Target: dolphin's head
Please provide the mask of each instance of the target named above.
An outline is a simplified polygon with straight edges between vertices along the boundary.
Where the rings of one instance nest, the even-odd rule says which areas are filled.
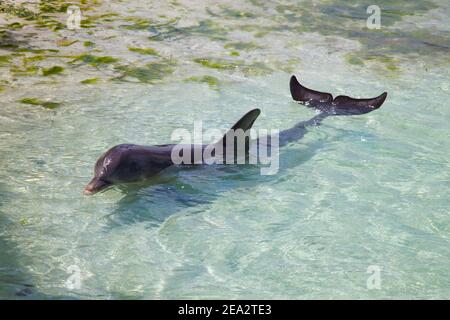
[[[108,187],[114,184],[114,179],[115,173],[121,161],[122,149],[120,145],[110,149],[101,156],[97,161],[95,165],[94,172],[94,176],[90,182],[86,186],[83,192],[84,195],[92,195],[99,192],[104,190]]]
[[[92,195],[107,188],[115,184],[130,183],[140,181],[156,174],[172,164],[171,160],[166,158],[159,153],[151,151],[156,148],[154,148],[149,151],[146,147],[129,144],[122,144],[114,147],[103,154],[96,162],[94,172],[94,176],[85,188],[83,193],[86,195]]]

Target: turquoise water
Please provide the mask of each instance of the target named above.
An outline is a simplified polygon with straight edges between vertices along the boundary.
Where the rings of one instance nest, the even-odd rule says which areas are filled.
[[[307,299],[366,298],[448,298],[450,294],[450,196],[449,65],[449,4],[445,1],[424,1],[414,4],[395,1],[381,1],[382,23],[380,31],[365,28],[366,9],[370,2],[322,1],[310,3],[244,1],[231,5],[224,1],[179,1],[166,4],[134,0],[83,4],[84,27],[76,32],[57,25],[65,20],[64,12],[50,12],[46,27],[39,28],[34,16],[27,20],[10,13],[1,13],[0,85],[2,100],[0,122],[0,297],[8,299],[80,299],[265,298]],[[295,74],[306,86],[319,90],[370,98],[388,90],[389,97],[381,109],[363,116],[327,118],[320,127],[311,128],[304,138],[281,149],[279,173],[262,177],[255,168],[238,166],[169,170],[149,183],[136,186],[120,186],[92,197],[83,197],[82,190],[92,176],[95,160],[108,148],[118,143],[155,144],[169,143],[172,131],[180,127],[192,130],[194,121],[202,120],[204,128],[227,128],[252,107],[263,110],[254,128],[285,129],[316,114],[291,100],[288,86],[290,74]],[[367,288],[368,267],[380,268],[380,289]],[[81,279],[76,289],[67,285],[75,265]],[[64,67],[61,73],[44,76],[44,71],[56,66]],[[87,79],[98,79],[89,84],[79,82]],[[18,21],[23,25],[15,28],[10,25]],[[63,1],[53,1],[56,9]]]

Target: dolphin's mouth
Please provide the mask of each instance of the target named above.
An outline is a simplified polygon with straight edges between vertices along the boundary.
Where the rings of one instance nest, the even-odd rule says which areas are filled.
[[[84,188],[83,195],[88,196],[95,194],[95,192],[85,189]]]
[[[103,180],[97,178],[93,178],[86,186],[83,192],[84,195],[86,196],[90,196],[95,194],[106,189],[107,187],[111,186],[111,183],[103,181]]]

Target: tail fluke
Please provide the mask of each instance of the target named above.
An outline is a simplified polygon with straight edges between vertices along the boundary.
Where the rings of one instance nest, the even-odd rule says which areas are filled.
[[[368,113],[381,107],[387,96],[387,91],[375,98],[367,99],[357,99],[346,96],[339,96],[333,99],[333,96],[329,93],[325,93],[309,89],[301,85],[298,81],[295,76],[292,76],[290,82],[290,90],[293,99],[308,106],[330,115],[356,115]]]

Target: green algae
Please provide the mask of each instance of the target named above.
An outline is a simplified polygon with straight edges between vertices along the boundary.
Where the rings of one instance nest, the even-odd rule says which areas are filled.
[[[55,102],[43,101],[39,99],[35,98],[25,98],[18,101],[21,103],[36,106],[40,106],[47,109],[55,109],[61,105],[60,103]]]
[[[195,62],[202,65],[203,66],[209,68],[221,70],[228,70],[236,68],[240,63],[238,63],[231,61],[220,59],[199,58],[197,58],[193,60]]]
[[[213,87],[217,86],[219,82],[218,78],[212,76],[206,75],[201,77],[195,76],[191,77],[184,80],[186,82],[194,82],[205,83]]]
[[[39,15],[23,6],[17,6],[10,4],[4,3],[0,3],[0,13],[4,13],[10,15],[25,19],[26,20],[34,20],[38,19]]]
[[[276,61],[272,64],[274,64],[274,69],[283,71],[287,73],[293,73],[300,62],[300,59],[298,58],[292,58],[290,59],[289,59],[281,61]],[[267,72],[268,67],[266,65],[266,70]]]
[[[172,26],[173,22],[169,21],[168,23],[152,26],[151,31],[155,33],[155,35],[149,37],[149,40],[156,41],[161,41],[179,37],[192,36],[194,35],[197,36],[207,37],[212,40],[225,41],[228,30],[221,25],[216,22],[212,20],[206,19],[198,22],[198,25],[186,27],[178,27]]]
[[[9,29],[21,29],[25,26],[19,22],[15,22],[10,24],[7,26]]]
[[[101,14],[97,16],[96,17],[96,18],[106,20],[104,21],[109,21],[111,17],[112,18],[115,17],[119,17],[119,14],[114,12],[110,12],[108,13]]]
[[[266,19],[270,19],[268,24],[257,24],[255,20],[245,20],[256,17],[253,13],[231,9],[224,6],[218,6],[223,10],[210,15],[220,18],[200,20],[197,25],[182,27],[172,23],[177,19],[158,24],[151,19],[130,17],[122,19],[130,23],[123,28],[134,30],[148,29],[153,35],[150,40],[170,40],[194,36],[201,36],[213,40],[221,40],[224,48],[229,49],[223,53],[229,56],[222,59],[199,58],[195,61],[205,67],[220,70],[237,70],[249,75],[267,74],[273,70],[292,70],[283,62],[257,62],[239,61],[241,55],[247,57],[246,51],[255,50],[262,47],[252,41],[237,41],[229,39],[226,35],[236,29],[251,32],[255,38],[262,37],[271,32],[316,32],[323,35],[340,36],[360,42],[362,50],[345,56],[345,62],[355,66],[369,66],[381,64],[380,69],[386,70],[391,74],[401,71],[398,61],[387,61],[382,55],[393,56],[400,54],[411,54],[426,55],[448,51],[448,37],[442,34],[434,35],[432,30],[427,29],[413,30],[385,28],[385,19],[389,20],[386,25],[392,25],[392,21],[400,21],[403,17],[426,12],[436,6],[429,1],[425,0],[423,4],[412,3],[404,4],[398,1],[387,0],[382,9],[382,30],[370,30],[365,27],[366,11],[365,0],[361,4],[355,0],[349,1],[336,1],[335,9],[326,1],[319,2],[314,7],[308,3],[299,6],[294,4],[277,6],[278,15],[261,15]],[[48,24],[50,28],[61,26],[65,28],[64,23],[58,25],[55,16],[62,17],[51,13],[58,13],[64,1],[49,1],[55,4],[55,8],[35,14],[33,12],[24,10],[21,14],[42,25]],[[48,51],[44,50],[24,48],[24,44],[14,40],[4,42],[0,40],[0,46],[16,52],[32,52],[39,55],[35,57],[25,57],[23,61],[25,65],[46,59]],[[78,61],[95,67],[118,62],[118,58],[97,56],[84,54],[80,56],[71,56],[72,62]],[[31,75],[42,69],[35,66],[16,67],[15,75]],[[94,25],[96,20],[117,17],[115,13],[85,16],[87,24]],[[159,55],[154,49],[132,47],[128,50],[144,55]],[[147,66],[136,66],[143,74],[144,81],[153,81],[147,70]],[[231,27],[219,21],[224,17],[235,19],[236,23]],[[84,41],[85,51],[102,55],[89,48],[96,45],[90,41]],[[372,54],[381,58],[371,58]],[[84,6],[89,1],[82,1]]]
[[[152,22],[150,19],[146,19],[133,17],[128,17],[124,20],[131,23],[132,24],[121,26],[124,28],[128,30],[144,30],[150,28]]]
[[[359,55],[355,53],[348,53],[345,57],[346,62],[352,65],[359,66],[363,66],[367,63],[374,63],[377,65],[383,65],[383,70],[386,70],[392,72],[386,76],[390,76],[394,73],[397,73],[401,71],[402,68],[398,67],[399,60],[390,56],[380,54],[376,55],[369,55],[364,52],[359,52]],[[379,68],[376,70],[380,70]]]
[[[0,66],[8,63],[11,61],[11,56],[9,55],[0,55]]]
[[[250,12],[238,10],[222,6],[222,14],[224,17],[233,18],[240,18],[238,19],[245,18],[255,18],[256,16],[256,14]]]
[[[28,57],[24,57],[23,60],[24,64],[32,63],[33,62],[42,61],[46,59],[47,57],[43,55],[36,55],[34,56]]]
[[[363,59],[362,61],[359,57],[352,53],[345,55],[345,59],[349,64],[353,65],[362,66],[364,65]]]
[[[287,30],[298,33],[315,32],[325,36],[338,36],[348,39],[359,41],[362,45],[363,55],[372,54],[401,54],[405,55],[416,54],[432,56],[438,51],[443,55],[448,54],[448,45],[450,38],[445,34],[436,35],[433,29],[423,28],[414,30],[393,28],[395,24],[400,21],[406,16],[421,15],[430,10],[438,8],[437,4],[427,0],[421,2],[390,0],[384,1],[382,6],[381,29],[370,30],[366,26],[366,21],[369,16],[366,12],[367,7],[372,4],[369,0],[358,1],[352,0],[348,1],[335,1],[331,2],[325,1],[314,4],[306,2],[300,6],[292,4],[286,4],[275,6],[279,14],[271,19],[278,24],[270,31],[282,31]],[[359,63],[355,59],[353,63]]]
[[[97,25],[95,17],[94,17],[88,16],[90,17],[85,17],[81,20],[80,25],[81,28],[92,28],[96,26]]]
[[[29,225],[30,224],[29,220],[25,218],[21,218],[19,221],[20,225],[25,226]]]
[[[368,55],[370,56],[366,56],[366,59],[370,61],[377,61],[385,64],[394,63],[398,60],[394,58],[389,56],[383,55]]]
[[[232,43],[228,43],[224,45],[224,49],[245,50],[253,50],[261,48],[262,47],[253,42],[234,42]]]
[[[63,72],[64,70],[64,68],[60,66],[52,66],[54,67],[47,68],[42,70],[42,71],[43,76],[49,76],[59,74]]]
[[[255,33],[254,32],[254,37],[259,38],[261,38],[265,36],[270,32],[268,31],[259,31]]]
[[[239,69],[247,76],[262,76],[270,74],[274,71],[264,63],[262,62],[253,62],[253,63],[245,65],[239,66]]]
[[[43,102],[43,101],[36,98],[24,98],[18,101],[25,104],[30,104],[34,106],[38,106],[42,104]]]
[[[41,28],[46,28],[55,31],[61,30],[66,28],[66,25],[58,20],[54,15],[61,15],[66,13],[69,6],[76,4],[80,6],[83,13],[91,9],[91,8],[85,5],[89,2],[83,0],[76,2],[70,2],[59,0],[47,0],[45,1],[39,1],[38,3],[34,3],[37,12],[29,9],[22,4],[14,4],[0,3],[0,13],[5,13],[9,15],[24,19],[35,23],[36,27]],[[92,20],[88,17],[81,21],[81,27],[91,27]],[[21,29],[21,25],[17,24],[10,27],[12,28],[16,27]],[[92,4],[97,4],[100,2],[93,0],[95,1],[91,1]]]
[[[390,71],[396,72],[401,70],[398,66],[391,64],[387,64],[385,68]]]
[[[245,25],[240,25],[239,28],[240,30],[248,32],[253,32],[257,30],[259,30],[260,27],[256,25],[250,24],[243,24]]]
[[[40,15],[36,22],[36,26],[39,28],[45,28],[54,31],[62,30],[66,28],[66,25],[55,19],[49,16],[42,15],[41,17]]]
[[[21,66],[23,67],[16,66],[12,66],[10,70],[13,75],[16,76],[29,76],[36,75],[38,72],[40,68],[34,65],[30,66]]]
[[[46,0],[48,1],[41,1],[39,5],[39,11],[42,13],[61,13],[66,12],[68,8],[71,4],[64,1]]]
[[[382,14],[384,15],[401,16],[410,16],[415,15],[413,14],[415,13],[402,10],[392,9],[383,9]]]
[[[70,62],[73,63],[78,61],[81,62],[88,64],[92,66],[97,66],[101,65],[114,63],[118,61],[119,61],[119,59],[109,56],[97,56],[89,54],[81,54],[83,55],[76,56],[74,60]]]
[[[97,78],[91,78],[87,79],[80,81],[80,83],[85,84],[94,84],[99,83],[97,82],[101,79]]]
[[[389,56],[383,55],[371,55],[366,58],[369,61],[374,61],[385,65],[385,69],[392,72],[398,72],[402,70],[397,66],[397,65],[399,61],[395,58]]]
[[[63,47],[67,47],[72,45],[78,42],[78,40],[61,39],[56,42],[57,45]]]
[[[242,72],[248,76],[258,76],[270,74],[274,71],[265,64],[266,63],[260,62],[255,62],[248,64],[241,60],[229,60],[221,59],[201,58],[197,58],[193,61],[207,68],[215,69],[220,70],[238,70]]]
[[[159,55],[155,49],[151,48],[143,48],[133,47],[129,47],[128,49],[133,52],[136,52],[143,55],[152,55],[157,56]]]
[[[9,50],[16,50],[21,44],[21,42],[16,39],[11,33],[8,33],[4,30],[0,30],[0,49]]]
[[[226,35],[228,34],[228,30],[218,23],[212,20],[207,19],[207,20],[200,20],[198,26],[183,28],[183,32],[187,34],[194,34],[199,35],[206,36],[211,39],[216,40],[226,40]]]
[[[134,78],[138,80],[143,83],[147,83],[151,84],[161,80],[165,77],[173,73],[175,69],[172,67],[176,64],[173,61],[169,60],[170,61],[156,62],[149,63],[144,66],[140,67],[130,66],[119,66],[115,69],[123,74],[115,79],[118,80],[124,80],[128,77]]]
[[[68,8],[72,5],[76,5],[80,7],[80,9],[84,12],[92,10],[92,5],[98,5],[102,1],[94,0],[90,1],[86,0],[74,0],[70,1],[60,0],[48,0],[44,1],[40,1],[39,5],[39,9],[40,13],[50,14],[57,13],[66,13]]]
[[[16,52],[21,53],[27,53],[42,54],[50,52],[53,53],[57,53],[60,51],[56,49],[36,49],[23,47],[18,49],[17,48]]]

